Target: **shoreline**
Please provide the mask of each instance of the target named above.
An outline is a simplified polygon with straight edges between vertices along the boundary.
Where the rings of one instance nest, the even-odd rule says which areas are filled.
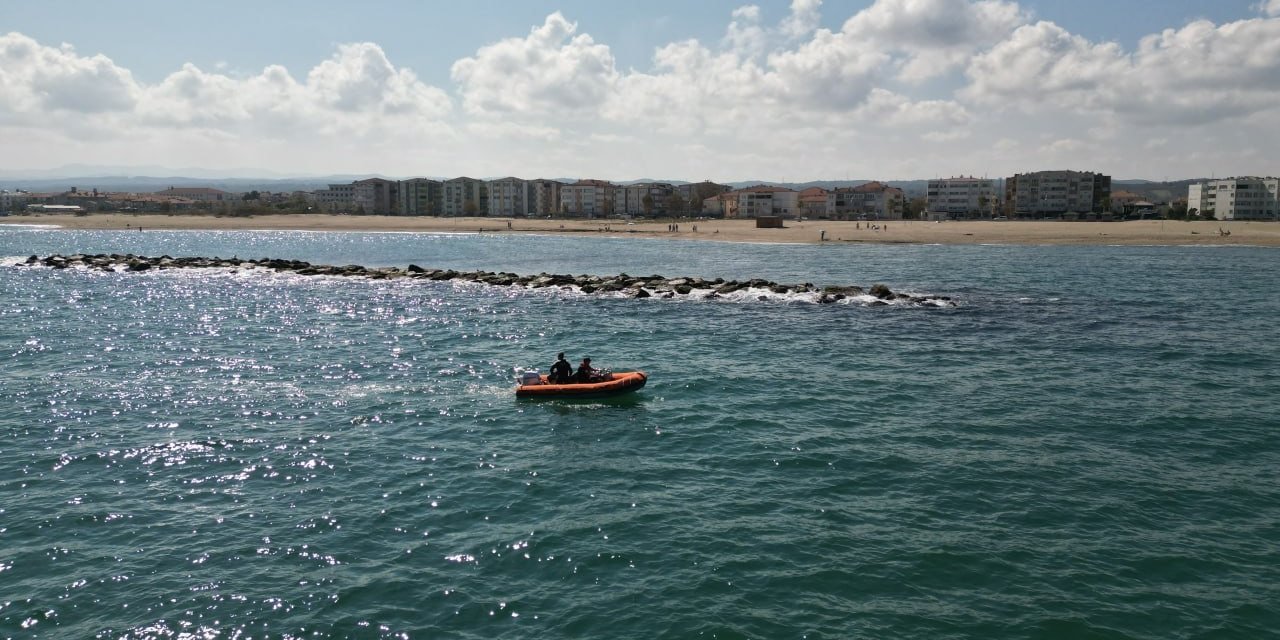
[[[1017,220],[1007,221],[839,221],[817,220],[788,221],[782,229],[757,229],[754,220],[719,220],[637,221],[590,219],[497,218],[477,217],[453,218],[319,214],[292,214],[239,217],[181,214],[135,214],[103,213],[83,215],[53,214],[12,215],[0,217],[0,225],[48,226],[74,230],[160,231],[165,230],[459,233],[485,233],[508,235],[594,234],[598,236],[778,244],[860,244],[1045,245],[1251,246],[1280,247],[1280,223],[1257,221],[1162,221],[1158,220],[1099,222]]]

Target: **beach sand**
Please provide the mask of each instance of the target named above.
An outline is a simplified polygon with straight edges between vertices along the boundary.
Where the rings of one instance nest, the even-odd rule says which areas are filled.
[[[93,214],[89,215],[31,214],[0,217],[0,224],[50,225],[68,229],[152,230],[274,230],[528,234],[588,234],[602,236],[639,237],[761,243],[982,244],[1053,245],[1235,245],[1280,246],[1280,222],[1159,221],[1091,222],[1047,221],[907,221],[867,222],[811,220],[786,222],[783,229],[757,229],[753,220],[679,220],[678,231],[669,231],[670,221],[627,222],[622,220],[455,218],[310,214],[227,217],[187,214]]]

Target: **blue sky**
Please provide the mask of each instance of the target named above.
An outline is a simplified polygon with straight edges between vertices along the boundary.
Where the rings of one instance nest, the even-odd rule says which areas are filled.
[[[1280,172],[1274,163],[1277,85],[1278,0],[904,0],[686,1],[434,2],[64,2],[0,2],[0,76],[14,92],[0,99],[0,134],[24,153],[0,155],[0,171],[86,163],[262,168],[285,173],[357,172],[396,175],[543,175],[696,179],[913,178],[949,174],[1006,173],[1052,167],[1095,168],[1128,177]],[[1197,137],[1224,125],[1258,132],[1224,140],[1241,148],[1197,151]],[[1179,89],[1179,73],[1228,85],[1194,97]],[[1167,30],[1171,35],[1145,50],[1140,43]],[[1230,62],[1252,57],[1243,72]]]

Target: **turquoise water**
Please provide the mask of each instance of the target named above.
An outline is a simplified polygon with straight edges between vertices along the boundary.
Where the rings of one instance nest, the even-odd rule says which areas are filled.
[[[0,228],[0,337],[0,636],[51,638],[239,637],[1030,638],[1260,638],[1280,628],[1280,340],[1280,250],[1253,248],[757,245],[557,237],[267,232],[86,232]],[[78,252],[293,258],[320,263],[543,272],[720,277],[870,286],[955,297],[956,308],[765,301],[632,300],[444,282],[374,281],[205,270],[109,273],[10,266],[27,255]],[[518,367],[548,367],[560,350],[600,365],[649,372],[649,386],[629,399],[604,402],[516,402],[511,390]]]

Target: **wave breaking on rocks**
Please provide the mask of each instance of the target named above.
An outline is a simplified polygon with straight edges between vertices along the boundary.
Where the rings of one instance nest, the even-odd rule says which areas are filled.
[[[570,289],[581,293],[633,298],[756,299],[760,300],[783,299],[803,300],[821,304],[860,302],[873,306],[896,304],[944,307],[956,304],[949,296],[919,295],[895,292],[880,283],[867,289],[857,286],[816,286],[812,284],[782,284],[762,279],[741,280],[707,279],[697,277],[631,276],[624,273],[612,276],[554,274],[521,275],[508,272],[464,271],[425,268],[412,264],[405,267],[367,267],[359,265],[319,265],[297,260],[190,257],[151,257],[128,254],[69,255],[32,256],[15,265],[59,269],[76,268],[118,272],[137,272],[172,269],[259,269],[306,276],[356,277],[374,280],[402,279],[470,282],[502,287]]]

